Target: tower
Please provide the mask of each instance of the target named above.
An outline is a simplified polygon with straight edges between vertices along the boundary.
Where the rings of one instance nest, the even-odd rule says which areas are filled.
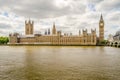
[[[92,30],[94,29],[91,29],[91,43],[95,43],[95,45],[97,41],[96,34],[96,29]]]
[[[14,44],[15,43],[19,43],[19,34],[17,33],[12,33],[14,34],[9,34],[9,43]]]
[[[100,18],[99,25],[99,42],[100,42],[104,40],[104,21],[102,15],[102,13]]]
[[[25,21],[25,35],[32,35],[33,34],[34,22],[30,20],[28,21],[29,22]]]
[[[87,36],[88,32],[87,34],[87,29],[84,30],[83,28],[83,43],[85,44],[87,41]]]
[[[55,35],[56,34],[56,30],[55,23],[53,23],[52,35]]]

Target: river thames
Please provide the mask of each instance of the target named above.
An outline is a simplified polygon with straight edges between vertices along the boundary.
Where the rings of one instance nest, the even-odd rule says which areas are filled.
[[[111,47],[107,47],[85,46],[0,46],[0,80],[120,80],[120,48]]]

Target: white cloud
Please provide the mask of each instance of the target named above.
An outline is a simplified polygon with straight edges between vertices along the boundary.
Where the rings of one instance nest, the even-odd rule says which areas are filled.
[[[70,33],[71,32],[75,34],[78,34],[79,29],[90,29],[88,30],[90,33],[91,28],[96,28],[97,30],[97,35],[98,33],[99,21],[101,13],[103,14],[103,16],[105,23],[105,34],[106,36],[110,34],[110,33],[115,34],[116,31],[120,29],[120,1],[118,0],[110,0],[112,1],[106,0],[31,0],[33,1],[27,0],[0,0],[0,35],[7,35],[11,32],[19,32],[23,34],[24,34],[24,22],[27,18],[27,21],[30,17],[32,21],[33,19],[35,23],[35,32],[42,32],[42,33],[47,29],[52,27],[54,21],[56,24],[57,30],[62,30],[62,32],[66,32]],[[4,24],[4,28],[3,26]]]

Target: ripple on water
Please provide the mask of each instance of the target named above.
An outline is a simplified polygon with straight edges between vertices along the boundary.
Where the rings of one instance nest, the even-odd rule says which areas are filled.
[[[0,46],[0,80],[120,80],[120,63],[119,65],[120,59],[120,53],[119,55],[120,50],[119,48],[103,47],[80,47],[76,46],[78,47],[71,46],[73,47],[68,46],[70,47],[55,47],[35,46],[20,46],[14,47]]]

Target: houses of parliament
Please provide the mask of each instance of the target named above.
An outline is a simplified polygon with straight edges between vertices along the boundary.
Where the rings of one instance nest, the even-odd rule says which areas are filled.
[[[55,24],[54,22],[53,27],[51,31],[50,32],[50,28],[46,34],[46,31],[44,35],[42,34],[34,34],[34,22],[30,20],[29,21],[25,21],[25,35],[21,35],[18,33],[9,34],[9,44],[38,44],[53,45],[95,45],[99,42],[104,40],[104,21],[102,15],[101,16],[99,22],[99,37],[97,37],[96,32],[96,28],[95,30],[91,29],[91,33],[88,33],[86,28],[86,30],[82,30],[82,35],[80,30],[78,34],[79,35],[70,35],[64,34],[63,36],[61,31],[57,31]]]

